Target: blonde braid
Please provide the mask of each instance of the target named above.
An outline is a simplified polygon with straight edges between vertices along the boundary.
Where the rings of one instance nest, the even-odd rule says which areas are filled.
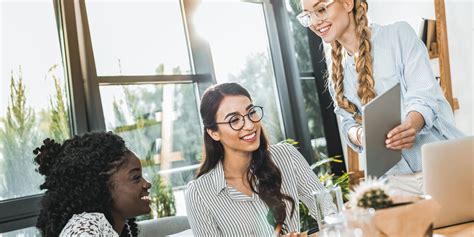
[[[332,85],[334,89],[335,93],[336,102],[339,107],[354,115],[356,120],[360,121],[360,115],[356,114],[357,109],[356,105],[349,101],[343,94],[344,90],[343,82],[344,76],[344,72],[342,64],[342,57],[343,59],[342,50],[342,46],[339,42],[335,41],[332,45]]]
[[[356,70],[358,74],[359,83],[358,84],[358,95],[361,100],[361,104],[364,105],[373,99],[376,95],[375,88],[375,84],[373,76],[373,69],[371,47],[371,32],[368,26],[368,20],[367,15],[368,5],[365,0],[355,0],[355,6],[354,8],[355,12],[356,36],[359,40],[358,55],[356,58]]]

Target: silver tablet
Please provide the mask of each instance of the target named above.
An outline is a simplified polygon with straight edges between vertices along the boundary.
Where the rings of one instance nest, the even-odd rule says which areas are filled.
[[[364,133],[363,150],[366,160],[366,170],[365,177],[372,176],[380,177],[401,160],[401,151],[386,148],[385,140],[389,131],[401,123],[401,112],[400,85],[399,83],[382,94],[378,96],[368,103],[363,108],[363,127]]]

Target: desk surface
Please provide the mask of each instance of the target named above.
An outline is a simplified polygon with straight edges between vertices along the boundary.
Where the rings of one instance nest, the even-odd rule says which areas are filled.
[[[474,222],[468,222],[470,223],[466,223],[452,226],[438,229],[434,230],[434,237],[449,236],[463,236],[461,237],[468,236],[474,236]]]
[[[474,236],[474,222],[468,222],[470,223],[466,223],[452,226],[438,229],[434,230],[434,232],[433,237],[462,237]],[[316,233],[314,234],[309,235],[309,237],[316,237],[319,235]]]

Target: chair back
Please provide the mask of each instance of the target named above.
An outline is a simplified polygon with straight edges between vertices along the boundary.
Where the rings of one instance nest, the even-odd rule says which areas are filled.
[[[190,225],[186,216],[173,216],[169,217],[165,217],[151,220],[140,221],[138,222],[139,230],[139,237],[163,237],[181,232],[190,229]]]

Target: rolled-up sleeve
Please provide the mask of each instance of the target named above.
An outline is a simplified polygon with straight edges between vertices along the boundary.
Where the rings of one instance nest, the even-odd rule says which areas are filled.
[[[334,105],[334,113],[339,116],[341,120],[341,124],[340,126],[345,142],[355,151],[359,153],[362,153],[363,149],[363,147],[355,144],[350,140],[349,135],[349,129],[353,127],[360,126],[360,125],[349,112],[339,107],[336,103],[335,94],[334,89],[332,85],[329,85],[328,89],[332,98]]]
[[[402,85],[405,86],[406,91],[404,96],[405,116],[412,111],[417,111],[424,117],[425,124],[420,133],[425,133],[431,128],[439,113],[438,103],[437,100],[440,95],[444,96],[435,78],[430,64],[427,50],[424,44],[417,36],[415,32],[407,22],[398,22],[396,25],[398,32],[398,34],[402,64],[401,73]]]
[[[186,207],[188,219],[194,236],[196,237],[205,236],[218,236],[217,226],[205,205],[200,197],[199,193],[196,186],[193,182],[190,182],[186,191],[185,194]]]

